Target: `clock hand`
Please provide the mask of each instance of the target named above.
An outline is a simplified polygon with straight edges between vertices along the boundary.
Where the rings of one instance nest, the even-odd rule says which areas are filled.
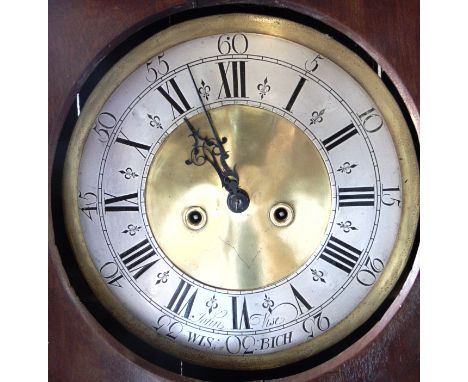
[[[223,144],[227,142],[227,138],[223,137],[223,140],[221,140],[217,131],[214,126],[211,116],[205,106],[201,96],[199,92],[194,78],[190,68],[188,64],[187,67],[193,84],[194,86],[201,105],[209,123],[209,125],[218,144],[220,148],[221,156],[223,159],[227,159],[229,157],[227,153],[224,149],[224,148]]]
[[[202,165],[208,161],[216,171],[221,180],[223,187],[227,189],[229,193],[235,193],[238,188],[238,176],[236,171],[230,169],[225,160],[226,155],[228,158],[227,152],[224,157],[217,139],[200,136],[199,129],[195,128],[187,118],[183,118],[191,132],[190,136],[193,136],[194,141],[190,159],[186,160],[187,165],[193,164],[198,166]],[[226,142],[225,138],[220,142]]]
[[[221,139],[214,125],[210,115],[204,104],[200,94],[198,91],[197,86],[189,65],[187,65],[188,70],[193,84],[197,93],[200,102],[208,121],[214,136],[214,138],[203,137],[199,134],[199,130],[195,129],[186,117],[184,120],[192,133],[191,135],[194,139],[194,143],[191,155],[191,159],[186,161],[186,164],[202,165],[207,161],[213,166],[221,180],[222,185],[228,192],[227,203],[232,212],[239,213],[244,211],[248,208],[250,201],[249,196],[244,190],[239,187],[239,177],[234,165],[234,171],[230,168],[226,161],[230,157],[223,147],[227,140],[226,136]]]

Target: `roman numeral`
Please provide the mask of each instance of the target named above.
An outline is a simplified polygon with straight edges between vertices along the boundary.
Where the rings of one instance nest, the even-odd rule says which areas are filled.
[[[138,197],[138,193],[133,193],[120,196],[116,196],[106,193],[104,194],[111,198],[105,199],[104,206],[106,212],[110,212],[135,211],[139,211],[139,206],[137,202]],[[118,205],[112,205],[121,202],[126,202]],[[135,198],[135,201],[131,200]]]
[[[151,146],[133,141],[128,139],[121,138],[117,138],[115,142],[119,143],[133,147],[134,147],[137,149],[142,149],[148,151],[151,147]]]
[[[137,279],[153,266],[159,259],[143,264],[145,262],[156,254],[148,240],[149,239],[145,239],[140,242],[119,255],[127,269],[132,273],[134,278]]]
[[[291,283],[290,285],[291,289],[296,300],[297,305],[302,315],[304,313],[303,308],[304,306],[306,312],[312,309],[312,307],[308,302],[297,290]]]
[[[198,289],[196,289],[192,295],[187,300],[187,296],[192,286],[183,280],[181,280],[167,307],[175,313],[179,315],[183,313],[183,317],[188,318],[191,312],[196,296]]]
[[[243,323],[246,329],[250,329],[250,327],[249,316],[247,308],[246,299],[244,296],[243,306],[242,304],[242,310],[239,318],[238,311],[237,297],[232,297],[232,311],[233,325],[233,329],[242,329]]]
[[[288,111],[291,111],[291,109],[295,102],[306,80],[305,78],[301,77],[289,100],[287,106],[284,108]]]
[[[116,143],[118,143],[132,147],[136,149],[140,155],[144,158],[146,158],[146,155],[140,150],[144,150],[146,151],[150,150],[151,146],[145,144],[130,140],[123,132],[119,132],[121,133],[119,134],[123,136],[116,139]]]
[[[343,271],[349,274],[352,270],[356,264],[362,252],[348,244],[338,239],[332,235],[322,253],[319,257]]]
[[[161,85],[157,89],[166,100],[171,104],[172,108],[176,110],[180,115],[191,109],[190,105],[181,91],[179,87],[174,78],[171,78],[166,84],[167,88],[167,92]],[[179,102],[174,99],[169,93],[169,83],[174,90],[179,100]]]
[[[222,62],[218,63],[219,70],[221,75],[222,83],[218,96],[218,100],[221,96],[221,93],[224,88],[225,96],[227,98],[240,97],[246,97],[246,90],[245,61],[231,61],[233,62],[228,62],[226,68]],[[231,68],[232,78],[232,88],[230,85],[228,79],[228,72]]]
[[[353,136],[358,133],[353,123],[350,123],[349,125],[339,131],[328,138],[322,141],[327,151],[329,151],[347,140]]]
[[[374,206],[375,199],[374,192],[374,187],[361,187],[343,188],[339,187],[339,207],[367,206]]]

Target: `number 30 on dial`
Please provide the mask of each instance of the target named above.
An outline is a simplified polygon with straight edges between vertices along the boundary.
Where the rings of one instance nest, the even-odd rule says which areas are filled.
[[[160,32],[130,52],[109,71],[90,96],[77,123],[67,155],[64,186],[66,218],[69,237],[83,273],[103,304],[129,329],[156,348],[186,360],[208,366],[243,369],[272,368],[306,358],[334,344],[356,329],[378,308],[397,281],[410,254],[418,219],[418,167],[409,129],[398,106],[377,75],[355,54],[317,31],[289,21],[269,17],[233,14],[188,21]]]

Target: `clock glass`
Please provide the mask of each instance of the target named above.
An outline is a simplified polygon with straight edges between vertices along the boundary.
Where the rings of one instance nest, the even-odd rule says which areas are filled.
[[[194,20],[172,27],[147,40],[118,62],[100,82],[88,100],[74,130],[67,156],[64,188],[67,230],[80,266],[99,299],[128,328],[153,346],[183,359],[207,366],[244,369],[272,368],[305,358],[339,341],[366,320],[384,300],[401,273],[409,255],[416,228],[418,211],[418,169],[409,129],[395,101],[375,73],[352,52],[325,35],[295,23],[270,17],[234,14]]]

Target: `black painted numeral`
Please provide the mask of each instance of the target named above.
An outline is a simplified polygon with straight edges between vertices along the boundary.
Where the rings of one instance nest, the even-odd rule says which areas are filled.
[[[137,279],[141,276],[153,266],[159,259],[153,261],[147,262],[151,258],[156,255],[156,254],[148,240],[149,239],[145,239],[140,242],[119,255],[127,269],[131,272],[134,278]]]
[[[382,204],[386,205],[387,206],[391,206],[396,205],[397,207],[401,207],[402,200],[401,197],[401,192],[399,186],[398,187],[382,188]]]
[[[367,132],[372,133],[376,132],[382,128],[383,124],[383,120],[382,118],[373,107],[371,108],[365,112],[359,115],[359,117],[361,120],[364,128]]]
[[[291,289],[295,299],[298,307],[302,315],[304,313],[303,309],[304,307],[306,312],[312,309],[312,307],[309,303],[304,297],[304,296],[299,293],[295,287],[291,284],[290,285]]]
[[[191,107],[187,100],[183,94],[174,78],[171,78],[166,84],[167,90],[164,89],[162,85],[157,88],[161,95],[171,104],[172,108],[176,110],[180,115],[191,109]],[[169,83],[175,92],[179,100],[180,101],[176,101],[169,93]]]
[[[97,214],[97,196],[95,193],[89,192],[84,193],[80,192],[78,196],[80,205],[80,210],[91,220],[93,220],[93,215],[91,214]]]
[[[113,286],[122,288],[122,285],[118,281],[124,277],[121,273],[119,268],[115,262],[106,262],[100,269],[100,273],[106,280],[108,284]]]
[[[339,207],[369,206],[374,206],[375,198],[374,187],[357,187],[345,188],[339,187]]]
[[[189,318],[196,296],[198,289],[195,290],[189,298],[187,298],[192,285],[183,280],[181,280],[177,288],[167,306],[167,308],[173,311],[173,312],[186,318]]]
[[[338,239],[332,235],[319,258],[326,261],[331,264],[343,271],[349,274],[352,270],[356,264],[362,252],[354,247]]]
[[[221,62],[218,63],[219,70],[221,75],[222,83],[218,96],[218,100],[219,99],[223,90],[225,94],[225,98],[243,97],[244,99],[246,96],[246,78],[245,61],[230,61],[225,67],[225,63]],[[230,85],[228,78],[228,73],[230,69],[232,76],[232,81]]]
[[[137,149],[142,149],[148,151],[151,147],[151,146],[137,142],[128,139],[120,138],[120,137],[116,139],[116,142],[119,143],[133,147],[134,147]]]
[[[244,325],[246,329],[251,329],[250,325],[249,316],[247,308],[246,298],[244,297],[243,303],[242,305],[242,309],[240,313],[240,318],[238,312],[238,308],[237,297],[233,296],[232,299],[232,307],[233,329],[236,329],[234,330],[242,329],[243,324]]]
[[[329,151],[347,140],[359,132],[357,130],[353,123],[350,123],[350,124],[336,133],[332,135],[328,138],[322,141],[323,145],[324,145],[326,150]]]
[[[111,197],[105,199],[104,206],[106,212],[112,212],[135,211],[139,211],[139,206],[137,201],[138,199],[138,193],[133,193],[120,196],[116,196],[106,193],[104,194]],[[125,203],[117,204],[121,202]]]
[[[305,78],[301,77],[294,90],[292,95],[291,96],[285,109],[290,112],[292,107],[294,104],[299,94],[303,87],[306,80]]]

